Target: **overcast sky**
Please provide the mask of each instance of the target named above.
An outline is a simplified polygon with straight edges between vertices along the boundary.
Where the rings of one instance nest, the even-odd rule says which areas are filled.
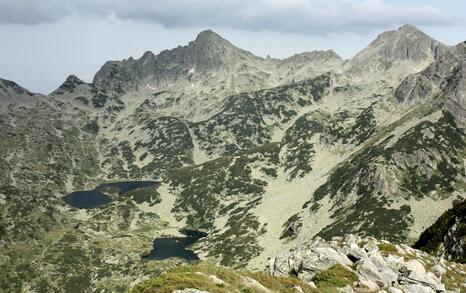
[[[92,81],[92,77],[105,61],[141,56],[148,49],[155,53],[185,44],[196,37],[197,33],[205,29],[212,29],[236,45],[264,57],[268,54],[277,58],[283,58],[299,52],[333,48],[342,58],[349,58],[363,48],[382,31],[396,28],[403,24],[413,24],[436,39],[450,45],[466,40],[466,1],[460,0],[358,0],[152,0],[0,0],[0,77],[16,81],[31,91],[49,93],[59,86],[69,74],[74,74],[86,81]]]

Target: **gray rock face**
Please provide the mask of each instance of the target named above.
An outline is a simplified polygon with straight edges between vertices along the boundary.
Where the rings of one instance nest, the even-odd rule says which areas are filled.
[[[104,64],[102,68],[96,73],[93,82],[96,86],[108,91],[113,91],[120,93],[131,90],[136,90],[138,86],[144,85],[144,82],[149,82],[154,86],[163,87],[170,83],[174,83],[181,79],[188,81],[192,76],[189,70],[194,70],[201,73],[214,72],[222,68],[232,67],[243,59],[253,62],[260,59],[252,54],[236,47],[212,31],[208,30],[200,33],[195,40],[191,42],[186,46],[180,46],[171,50],[165,50],[156,56],[152,52],[148,51],[139,59],[130,58],[122,61],[110,61]]]
[[[371,44],[345,63],[344,72],[348,79],[363,84],[365,88],[375,81],[383,81],[391,86],[396,87],[406,77],[423,69],[431,63],[436,60],[446,51],[448,47],[433,39],[414,27],[409,25],[405,25],[397,30],[389,31],[380,34]]]
[[[365,49],[359,53],[353,58],[352,62],[355,63],[366,61],[370,58],[382,58],[388,60],[411,60],[417,62],[423,61],[432,58],[436,59],[444,53],[447,48],[448,47],[433,39],[415,27],[410,25],[404,25],[397,30],[385,32],[381,34]]]
[[[32,96],[33,94],[27,90],[15,83],[15,82],[3,79],[0,78],[0,88],[5,94],[7,91],[11,91],[17,94],[26,94]]]
[[[445,104],[445,107],[453,112],[465,117],[466,99],[465,93],[466,85],[466,44],[461,43],[447,51],[442,55],[433,63],[420,73],[414,74],[405,79],[396,90],[395,95],[398,102],[403,103],[433,100],[435,97],[442,96]]]
[[[217,99],[231,94],[273,87],[307,79],[332,71],[337,71],[344,62],[334,51],[317,51],[298,54],[282,60],[258,57],[247,51],[236,47],[213,31],[207,30],[199,34],[196,39],[185,46],[180,46],[170,50],[165,50],[156,55],[151,52],[147,52],[139,59],[130,58],[122,61],[110,61],[104,64],[94,77],[93,84],[100,89],[110,94],[120,95],[136,92],[138,96],[146,92],[170,92],[170,97],[178,96],[182,103],[187,103],[186,108],[188,112],[198,108],[200,112],[208,111],[204,108],[210,106]]]
[[[77,108],[83,108],[100,109],[107,105],[112,104],[116,106],[122,106],[120,101],[113,96],[103,92],[96,86],[94,84],[86,83],[74,75],[70,75],[55,91],[50,94],[53,100],[57,102],[70,102]]]
[[[86,83],[74,75],[71,75],[66,78],[65,82],[58,87],[52,94],[56,94],[55,95],[59,94],[72,93],[76,87],[78,87],[85,84]]]
[[[385,241],[380,241],[370,237],[362,238],[350,234],[343,238],[339,237],[329,241],[316,238],[307,243],[293,247],[290,251],[269,259],[268,271],[273,275],[286,275],[293,274],[307,281],[314,281],[314,276],[318,273],[328,270],[337,264],[356,274],[358,281],[348,286],[359,292],[363,288],[367,288],[371,291],[378,291],[384,289],[390,292],[446,292],[445,285],[440,277],[447,272],[451,272],[457,265],[444,262],[438,263],[434,257],[422,252],[403,245],[395,245]]]
[[[36,95],[27,90],[16,83],[15,82],[3,79],[0,78],[0,106],[5,106],[9,104],[15,104],[19,105],[26,102],[34,102],[37,98],[38,95]]]

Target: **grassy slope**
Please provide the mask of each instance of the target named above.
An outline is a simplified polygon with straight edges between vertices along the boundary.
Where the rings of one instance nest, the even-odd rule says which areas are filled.
[[[192,265],[187,265],[174,268],[162,275],[143,282],[135,287],[132,291],[134,293],[148,293],[152,292],[163,293],[170,293],[176,290],[181,290],[187,288],[193,288],[214,293],[239,292],[264,292],[259,286],[249,285],[253,282],[247,280],[253,279],[258,282],[264,287],[275,292],[297,292],[294,288],[296,286],[300,287],[305,293],[318,292],[303,281],[290,277],[272,277],[262,272],[252,272],[240,270],[234,270],[229,268],[216,266],[210,263],[199,263]],[[216,282],[216,278],[223,280]]]

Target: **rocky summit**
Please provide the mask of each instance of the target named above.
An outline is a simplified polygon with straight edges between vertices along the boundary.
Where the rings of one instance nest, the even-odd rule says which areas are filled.
[[[186,45],[155,54],[149,51],[137,58],[106,62],[89,83],[71,74],[51,95],[34,94],[12,81],[0,79],[0,291],[5,292],[271,292],[465,292],[465,253],[466,141],[466,43],[448,47],[408,24],[398,29],[382,33],[353,58],[344,61],[333,50],[306,52],[283,59],[262,58],[239,48],[212,31],[203,31]],[[165,243],[167,250],[157,254],[158,243]],[[136,182],[152,182],[137,188],[128,188]],[[105,200],[86,199],[91,193]],[[187,244],[170,247],[170,243]],[[194,240],[190,235],[203,235]],[[71,196],[75,205],[68,204]]]

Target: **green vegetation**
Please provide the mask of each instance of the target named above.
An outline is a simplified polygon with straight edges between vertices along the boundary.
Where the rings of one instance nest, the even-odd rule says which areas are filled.
[[[150,174],[155,177],[165,175],[184,166],[193,164],[192,157],[189,152],[194,148],[192,140],[187,124],[180,119],[171,117],[160,117],[153,119],[149,117],[145,120],[139,122],[144,125],[142,129],[149,133],[149,138],[142,140],[137,140],[134,144],[134,148],[131,153],[138,151],[140,149],[144,149],[147,153],[152,154],[152,159],[142,168],[141,173]]]
[[[259,227],[258,217],[248,211],[259,203],[267,182],[252,176],[253,168],[264,169],[255,166],[255,162],[267,165],[267,171],[276,169],[279,162],[278,156],[280,148],[278,143],[270,143],[253,149],[240,156],[229,157],[225,156],[199,165],[184,167],[172,173],[170,179],[170,186],[178,195],[173,210],[180,219],[185,218],[188,227],[199,230],[208,231],[214,228],[214,222],[221,217],[227,217],[226,230],[220,234],[210,233],[208,239],[210,245],[208,248],[209,256],[220,257],[220,263],[223,265],[242,266],[251,258],[258,255],[260,251],[256,238],[263,233],[264,227]],[[204,243],[208,240],[204,239],[199,242]]]
[[[399,254],[397,249],[396,246],[390,243],[381,243],[377,245],[380,251],[388,254],[397,255]]]
[[[446,273],[442,277],[442,281],[445,285],[446,290],[455,290],[460,286],[466,282],[466,277],[464,273],[461,274],[453,269],[448,269]]]
[[[348,285],[352,286],[354,282],[358,281],[358,277],[354,272],[347,268],[346,268],[339,264],[337,264],[324,271],[317,272],[313,278],[312,281],[316,284],[319,289],[333,288],[338,287],[344,287]]]
[[[285,170],[290,171],[289,175],[290,179],[304,176],[312,171],[311,164],[315,153],[313,144],[311,141],[314,136],[318,134],[321,142],[330,145],[337,143],[359,145],[369,139],[376,131],[376,125],[374,113],[374,108],[375,102],[372,105],[364,109],[357,115],[353,123],[352,118],[347,111],[341,111],[333,114],[320,110],[310,112],[298,118],[294,124],[287,130],[283,138],[283,146],[287,147],[284,157],[284,162]]]
[[[286,146],[286,152],[284,156],[284,164],[285,170],[290,172],[289,176],[292,179],[298,177],[302,177],[312,171],[311,165],[314,154],[313,145],[310,141],[313,136],[318,133],[324,132],[324,130],[327,126],[330,115],[322,111],[315,111],[299,117],[291,127],[287,129],[282,140],[283,146]]]
[[[82,130],[92,134],[97,134],[99,132],[100,128],[97,120],[92,120],[84,126]]]
[[[347,129],[345,129],[341,135],[344,141],[350,141],[358,145],[362,144],[372,136],[373,136],[376,130],[376,123],[374,113],[374,109],[375,101],[372,105],[366,108],[356,117],[356,121]]]
[[[434,191],[440,196],[449,196],[454,186],[464,178],[461,174],[463,167],[461,163],[466,149],[466,136],[461,128],[457,126],[451,114],[444,111],[442,117],[436,122],[424,121],[405,132],[397,141],[390,145],[389,141],[394,137],[390,135],[379,142],[368,141],[362,149],[332,171],[328,181],[316,190],[311,201],[307,205],[317,202],[327,195],[331,196],[337,203],[343,203],[350,194],[356,194],[356,202],[350,206],[344,206],[336,210],[334,216],[336,221],[322,230],[319,235],[326,238],[350,232],[373,236],[397,242],[406,240],[407,235],[404,233],[411,224],[410,206],[403,206],[398,209],[389,208],[390,202],[384,194],[385,189],[381,188],[380,181],[384,180],[392,189],[398,183],[392,182],[389,174],[393,174],[400,178],[399,191],[392,195],[408,198],[412,196],[418,198],[428,196]],[[386,174],[384,177],[372,180],[370,175],[379,173]],[[383,229],[373,223],[385,223]],[[432,174],[430,177],[422,174]]]
[[[277,292],[291,293],[295,291],[294,287],[298,286],[306,293],[317,292],[303,281],[289,277],[273,277],[269,276],[264,273],[256,273],[245,271],[237,271],[225,267],[221,267],[208,263],[200,263],[198,264],[182,266],[171,269],[162,275],[141,283],[132,290],[133,293],[170,293],[176,290],[181,290],[187,288],[193,288],[214,293],[240,292],[257,293],[264,292],[259,288],[248,283],[247,278],[250,278],[258,282],[267,289]]]
[[[282,226],[284,228],[280,237],[280,239],[294,239],[297,235],[303,224],[302,220],[299,214],[295,214],[289,218]]]
[[[297,115],[297,109],[311,105],[320,100],[330,86],[330,74],[324,74],[317,77],[299,82],[270,89],[259,90],[254,92],[236,94],[227,98],[225,105],[220,112],[207,120],[191,124],[191,127],[201,147],[210,156],[225,155],[237,155],[271,141],[274,127],[284,125]]]
[[[421,234],[417,242],[413,246],[413,247],[427,252],[436,255],[440,247],[443,243],[448,231],[456,224],[456,237],[461,238],[466,236],[466,201],[463,201],[445,212],[438,218],[434,224]],[[466,254],[461,255],[453,255],[453,260],[460,262],[466,263]]]
[[[92,103],[95,108],[100,108],[104,107],[107,102],[109,99],[110,98],[106,95],[99,92],[91,98]]]
[[[161,202],[160,194],[156,191],[158,187],[149,187],[147,188],[141,188],[130,191],[125,193],[124,197],[128,198],[128,197],[132,199],[134,201],[139,204],[146,202],[152,205],[156,204]]]

